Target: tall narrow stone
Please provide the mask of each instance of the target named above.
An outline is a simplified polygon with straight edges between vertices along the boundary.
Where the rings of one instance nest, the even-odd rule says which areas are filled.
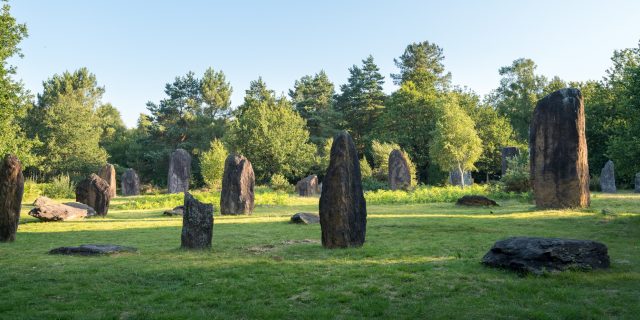
[[[191,167],[192,157],[185,149],[177,149],[171,154],[168,175],[168,193],[174,193],[187,192],[189,188],[189,184],[191,173]]]
[[[253,169],[249,160],[243,156],[233,155],[229,155],[225,161],[220,203],[220,210],[221,214],[226,215],[251,214],[254,208],[254,194],[255,178]]]
[[[391,190],[396,190],[400,189],[405,190],[409,189],[411,186],[411,176],[409,167],[408,162],[404,154],[399,150],[394,150],[389,154],[388,167],[388,180],[389,186]]]
[[[559,208],[586,207],[590,205],[589,179],[589,171],[587,159],[587,146],[585,134],[585,117],[582,93],[577,89],[571,89],[567,88],[556,91],[539,100],[533,114],[530,130],[530,174],[536,206],[543,208]]]
[[[109,184],[104,180],[95,174],[91,174],[89,177],[77,184],[76,189],[76,201],[87,205],[91,207],[95,210],[97,215],[106,216],[108,212],[110,200],[109,188]]]
[[[503,147],[501,150],[501,176],[505,175],[508,168],[508,160],[512,158],[520,155],[519,149],[516,147]]]
[[[181,238],[181,247],[185,249],[206,249],[211,248],[213,224],[214,219],[213,216],[214,209],[212,204],[201,203],[189,193],[185,191],[184,198],[184,205],[183,224]]]
[[[608,160],[605,165],[601,170],[600,181],[601,191],[604,193],[616,193],[617,191],[615,182],[615,178],[614,163],[610,160]]]
[[[24,188],[24,179],[20,162],[16,156],[7,154],[0,165],[0,242],[11,242],[15,240],[19,219]]]
[[[115,198],[116,196],[116,174],[115,167],[111,164],[106,164],[105,166],[101,168],[98,174],[99,176],[109,184],[109,194],[111,199]]]
[[[140,194],[140,181],[138,176],[134,169],[129,168],[122,174],[121,179],[121,192],[123,196],[131,196]]]
[[[366,227],[366,203],[363,192],[361,178],[361,174],[358,156],[353,140],[347,132],[341,132],[334,139],[330,154],[330,163],[323,181],[322,189],[319,206],[322,235],[322,243],[325,248],[341,248],[362,246],[365,241]]]
[[[307,197],[312,196],[317,194],[319,188],[317,175],[310,175],[300,180],[296,185],[295,190],[298,195]]]

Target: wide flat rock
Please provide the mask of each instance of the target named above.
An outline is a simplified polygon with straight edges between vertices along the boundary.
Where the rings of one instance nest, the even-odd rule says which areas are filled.
[[[498,205],[495,201],[484,196],[476,195],[465,195],[457,200],[456,205],[473,206],[498,206]]]
[[[117,245],[109,244],[88,244],[84,245],[67,247],[61,247],[50,250],[48,254],[76,255],[87,256],[103,255],[107,255],[121,253],[128,253],[137,252],[136,248]]]
[[[301,224],[316,224],[320,222],[320,218],[318,214],[302,212],[293,215],[290,220],[290,223]]]

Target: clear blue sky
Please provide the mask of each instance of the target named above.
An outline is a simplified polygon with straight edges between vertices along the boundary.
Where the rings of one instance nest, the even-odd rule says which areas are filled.
[[[521,57],[532,58],[538,65],[538,72],[549,77],[557,75],[566,80],[600,79],[609,65],[613,50],[637,46],[640,36],[640,1],[507,1],[282,1],[134,1],[12,0],[12,13],[20,22],[27,24],[30,36],[21,45],[25,58],[10,61],[18,67],[18,77],[34,93],[42,91],[42,81],[56,73],[86,67],[97,76],[99,84],[107,89],[102,102],[111,102],[120,110],[127,125],[132,127],[148,101],[158,102],[163,97],[164,84],[191,70],[200,76],[208,66],[224,71],[234,88],[233,106],[240,104],[250,81],[261,75],[270,88],[279,93],[288,91],[296,79],[324,69],[337,87],[346,82],[349,67],[372,53],[386,78],[385,91],[390,92],[395,89],[388,76],[396,71],[393,61],[409,43],[428,40],[444,48],[446,68],[452,73],[454,84],[468,87],[483,95],[499,85],[498,69]]]

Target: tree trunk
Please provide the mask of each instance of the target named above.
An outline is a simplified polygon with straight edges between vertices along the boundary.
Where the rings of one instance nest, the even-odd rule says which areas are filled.
[[[463,172],[462,167],[460,163],[458,163],[458,169],[460,176],[461,184],[461,188],[464,189],[465,187],[464,174],[464,170]]]
[[[11,242],[15,240],[19,219],[24,186],[24,180],[20,161],[14,155],[6,155],[0,166],[0,242]]]

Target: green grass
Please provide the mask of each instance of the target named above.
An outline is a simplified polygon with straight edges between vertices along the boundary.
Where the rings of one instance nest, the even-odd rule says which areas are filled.
[[[0,244],[0,318],[61,319],[161,319],[261,318],[275,319],[366,318],[563,319],[637,318],[640,313],[640,195],[626,193],[615,195],[594,194],[592,208],[576,211],[536,211],[529,203],[516,200],[502,200],[498,208],[461,208],[449,203],[424,203],[396,205],[368,204],[367,241],[361,249],[325,250],[319,244],[320,226],[289,225],[287,221],[291,214],[301,211],[316,211],[318,198],[287,197],[285,202],[275,205],[260,204],[252,216],[215,216],[212,251],[194,252],[180,250],[181,217],[162,217],[160,209],[124,209],[132,199],[118,198],[106,218],[95,218],[77,222],[43,223],[23,214],[16,243]],[[556,274],[520,277],[515,273],[483,267],[480,262],[483,255],[496,240],[515,235],[559,237],[598,240],[608,245],[612,262],[611,269],[591,272],[572,271]],[[106,257],[73,257],[47,255],[50,248],[87,243],[112,243],[137,247],[140,252]],[[613,211],[613,215],[600,214],[603,208]]]

